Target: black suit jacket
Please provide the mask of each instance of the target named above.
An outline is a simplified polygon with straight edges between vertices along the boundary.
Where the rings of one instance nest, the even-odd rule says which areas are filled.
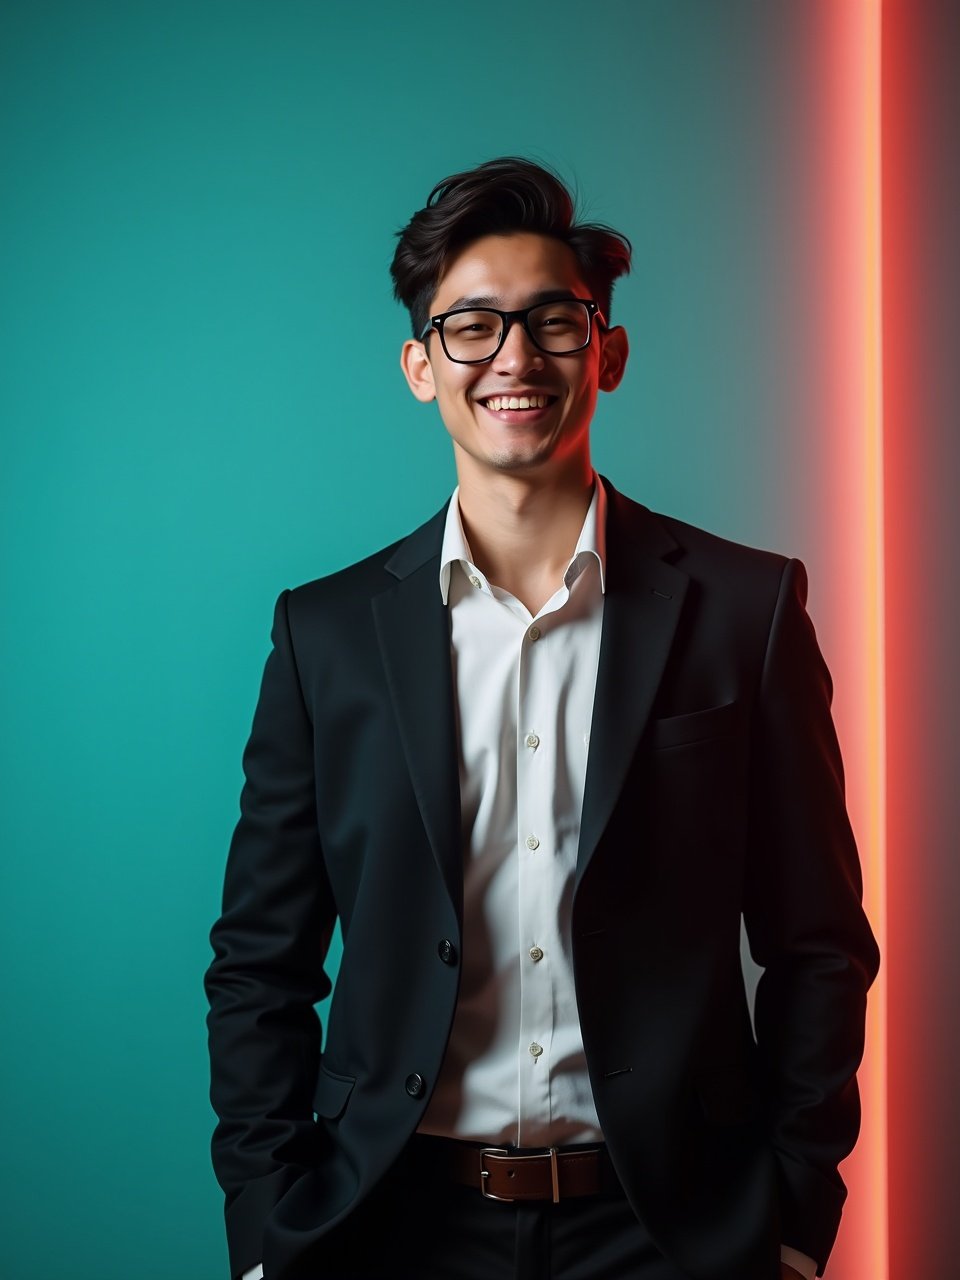
[[[860,868],[844,805],[842,766],[830,714],[831,683],[804,607],[805,574],[801,563],[731,543],[632,503],[608,486],[607,587],[572,919],[578,1009],[596,1106],[611,1157],[633,1205],[664,1252],[696,1280],[771,1280],[782,1241],[824,1263],[835,1238],[845,1191],[836,1167],[854,1143],[860,1122],[855,1072],[861,1058],[866,994],[879,960],[861,905]],[[405,540],[339,573],[282,594],[244,766],[246,778],[208,974],[215,1168],[224,1189],[231,1267],[235,1275],[263,1259],[269,1280],[323,1275],[322,1238],[379,1180],[417,1127],[443,1060],[458,992],[463,848],[448,617],[437,586],[444,511]],[[330,991],[322,965],[338,915],[345,945],[322,1053],[314,1005]],[[742,912],[755,958],[763,967],[752,1030],[738,953]]]

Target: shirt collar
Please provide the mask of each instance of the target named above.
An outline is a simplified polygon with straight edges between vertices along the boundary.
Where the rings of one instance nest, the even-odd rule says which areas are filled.
[[[601,592],[605,592],[605,540],[607,501],[605,489],[595,471],[593,493],[575,549],[563,575],[563,582],[569,587],[583,569],[585,561],[591,556],[595,557],[599,566]],[[454,491],[448,506],[440,557],[439,586],[444,606],[448,601],[451,567],[459,562],[467,574],[477,573],[463,527],[460,513],[459,486]]]

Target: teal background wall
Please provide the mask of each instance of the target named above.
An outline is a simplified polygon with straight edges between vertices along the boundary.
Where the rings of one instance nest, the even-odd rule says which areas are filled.
[[[595,427],[596,464],[636,498],[727,535],[805,556],[816,586],[830,559],[817,525],[816,240],[816,155],[804,106],[816,92],[816,52],[804,35],[805,5],[624,0],[451,6],[202,0],[116,3],[5,0],[0,13],[0,641],[3,1032],[2,1269],[17,1280],[151,1280],[226,1276],[219,1193],[209,1169],[203,974],[241,778],[240,767],[277,591],[353,560],[410,529],[442,504],[454,480],[448,445],[435,411],[411,400],[396,365],[407,322],[388,289],[393,235],[443,174],[512,151],[550,161],[581,188],[587,214],[624,230],[635,242],[635,274],[618,286],[613,317],[628,326],[634,350],[624,387],[602,403]]]

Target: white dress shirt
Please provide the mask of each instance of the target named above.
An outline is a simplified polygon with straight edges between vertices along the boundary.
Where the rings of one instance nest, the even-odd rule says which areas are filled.
[[[449,505],[441,554],[440,590],[449,610],[460,751],[460,781],[464,868],[464,916],[460,997],[441,1073],[420,1127],[421,1132],[525,1146],[551,1146],[602,1139],[587,1071],[575,997],[571,942],[571,908],[603,613],[605,492],[597,483],[574,553],[556,592],[535,615],[510,593],[490,583],[476,566],[462,528],[457,492]]]

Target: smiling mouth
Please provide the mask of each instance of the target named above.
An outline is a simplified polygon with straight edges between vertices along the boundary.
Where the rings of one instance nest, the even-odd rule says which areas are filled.
[[[486,397],[479,402],[491,411],[537,409],[542,409],[555,401],[558,397],[539,394],[517,396],[497,395]]]

